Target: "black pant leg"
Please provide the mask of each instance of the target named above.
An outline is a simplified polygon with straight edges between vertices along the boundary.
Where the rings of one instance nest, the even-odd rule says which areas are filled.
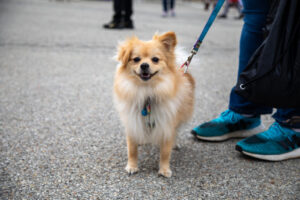
[[[133,13],[132,4],[132,0],[122,0],[123,2],[124,13],[125,11],[124,16],[125,21],[129,21],[131,20],[131,16]]]
[[[113,3],[114,13],[113,20],[115,21],[119,21],[117,22],[121,21],[122,15],[123,5],[123,1],[125,0],[114,0]]]

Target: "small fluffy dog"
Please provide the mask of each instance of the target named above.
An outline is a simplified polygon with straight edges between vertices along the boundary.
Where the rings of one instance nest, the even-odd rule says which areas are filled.
[[[152,143],[160,146],[160,163],[159,174],[167,177],[171,177],[172,173],[170,169],[170,159],[172,149],[176,142],[176,130],[181,124],[189,119],[192,115],[194,103],[194,89],[195,85],[194,80],[190,74],[185,74],[176,65],[175,47],[177,43],[175,32],[168,32],[161,35],[154,34],[152,41],[142,41],[135,37],[129,39],[119,46],[117,58],[120,63],[117,68],[114,84],[114,100],[122,122],[124,126],[127,138],[128,158],[126,169],[129,175],[138,171],[138,155],[137,150],[139,144]]]

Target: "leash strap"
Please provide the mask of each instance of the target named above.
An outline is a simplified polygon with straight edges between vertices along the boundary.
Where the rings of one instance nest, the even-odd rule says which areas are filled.
[[[186,67],[183,73],[186,73],[193,57],[195,55],[196,55],[206,35],[214,21],[223,4],[225,0],[218,0],[218,1],[208,20],[200,35],[198,39],[194,45],[193,49],[191,50],[191,54],[186,61],[182,64],[180,68],[183,68],[185,65]]]

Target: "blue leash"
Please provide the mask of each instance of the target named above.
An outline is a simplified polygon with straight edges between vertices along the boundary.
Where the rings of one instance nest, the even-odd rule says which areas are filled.
[[[223,4],[225,0],[218,0],[218,1],[208,20],[199,37],[192,50],[191,49],[191,54],[188,58],[182,65],[180,68],[186,66],[184,73],[186,73],[188,69],[189,64],[190,64],[192,59],[194,55],[196,55],[206,35],[214,21]]]

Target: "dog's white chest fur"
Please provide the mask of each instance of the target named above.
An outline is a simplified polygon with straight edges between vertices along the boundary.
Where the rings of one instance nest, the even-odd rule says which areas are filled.
[[[179,87],[176,94],[173,98],[167,98],[163,99],[153,91],[156,91],[151,87],[138,87],[133,84],[129,81],[125,79],[122,79],[122,91],[126,92],[135,91],[134,98],[129,101],[115,96],[115,103],[118,110],[120,114],[121,119],[126,129],[126,133],[134,139],[140,144],[149,143],[159,144],[160,142],[171,138],[176,130],[172,130],[174,127],[174,122],[178,113],[179,108],[181,107],[184,101],[183,97],[187,96],[188,90],[184,89],[187,87],[190,87],[187,82]],[[151,111],[150,115],[144,116],[141,113],[145,106],[145,102],[150,98]],[[161,89],[169,90],[172,83],[166,80],[158,86]],[[149,125],[150,122],[151,128]]]
[[[121,118],[127,125],[127,133],[136,140],[139,144],[148,143],[154,143],[158,144],[159,142],[164,140],[170,138],[173,130],[169,130],[172,126],[169,125],[173,122],[175,115],[177,111],[177,104],[175,99],[164,102],[160,102],[152,98],[150,102],[151,108],[151,112],[145,116],[142,113],[146,100],[142,100],[141,102],[137,102],[130,104],[127,102],[119,102],[119,108],[121,108]]]

